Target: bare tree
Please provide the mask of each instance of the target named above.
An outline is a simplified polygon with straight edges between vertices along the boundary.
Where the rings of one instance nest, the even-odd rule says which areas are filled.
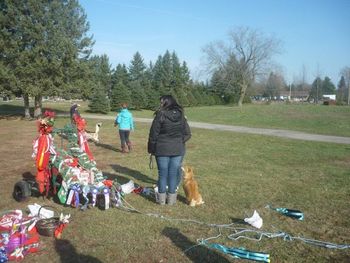
[[[246,27],[240,27],[230,31],[228,35],[229,39],[228,43],[220,42],[212,43],[205,47],[203,50],[207,57],[207,64],[209,72],[221,72],[221,78],[224,84],[229,88],[238,87],[239,95],[238,105],[241,106],[246,93],[247,88],[252,84],[258,75],[265,74],[269,71],[269,66],[271,66],[273,56],[280,51],[281,42],[272,36],[265,36],[262,32]]]
[[[348,89],[347,104],[350,105],[350,67],[344,67],[341,71],[341,75],[344,76],[347,88]]]

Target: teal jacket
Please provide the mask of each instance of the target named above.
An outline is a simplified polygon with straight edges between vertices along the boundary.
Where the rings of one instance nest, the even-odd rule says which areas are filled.
[[[117,124],[120,130],[134,130],[134,123],[132,113],[127,109],[122,109],[115,120],[115,124]]]

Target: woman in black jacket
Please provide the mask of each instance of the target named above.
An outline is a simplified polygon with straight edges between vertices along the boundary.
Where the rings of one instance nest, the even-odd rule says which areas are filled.
[[[167,192],[168,189],[167,203],[171,205],[175,204],[177,196],[176,189],[178,182],[178,173],[181,165],[182,157],[185,153],[185,142],[189,140],[191,136],[191,132],[182,108],[171,95],[165,95],[160,98],[160,108],[155,112],[155,116],[150,129],[148,143],[148,152],[156,157],[158,172],[158,200],[160,204],[165,204]]]

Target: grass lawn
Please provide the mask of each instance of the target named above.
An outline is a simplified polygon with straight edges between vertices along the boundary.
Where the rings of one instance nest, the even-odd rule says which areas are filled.
[[[248,104],[243,106],[242,111],[237,106],[221,106],[191,107],[185,109],[186,115],[190,121],[242,126],[253,127],[281,129],[287,129],[319,134],[343,136],[350,136],[350,107],[346,106],[331,106],[307,104]],[[0,113],[14,113],[23,114],[23,101],[17,101],[9,103],[0,102]],[[46,102],[42,103],[44,107],[53,109],[59,112],[69,112],[70,102]],[[148,110],[143,110],[139,111],[133,111],[134,117],[152,118],[153,112]],[[88,106],[87,102],[79,102],[81,106],[80,112],[84,113],[88,110]],[[110,112],[108,115],[115,116],[116,112]]]
[[[221,229],[221,236],[208,242],[223,244],[229,247],[244,247],[249,250],[270,253],[271,262],[350,262],[350,249],[340,250],[318,247],[298,241],[285,241],[281,238],[265,239],[259,242],[240,239],[234,242],[227,237],[235,230],[176,220],[185,219],[214,224],[231,224],[235,228],[252,228],[242,222],[245,217],[250,217],[256,208],[264,221],[262,231],[271,232],[283,231],[291,235],[341,244],[350,244],[350,147],[345,145],[284,139],[280,138],[198,129],[192,129],[193,137],[188,143],[185,163],[193,165],[205,204],[197,208],[189,207],[184,201],[184,192],[180,188],[177,204],[173,207],[157,205],[151,197],[135,194],[126,195],[126,202],[142,213],[130,212],[114,208],[104,211],[94,208],[83,212],[57,204],[50,200],[32,197],[28,202],[16,203],[11,196],[13,185],[25,175],[35,175],[36,171],[31,155],[32,140],[37,136],[35,121],[27,121],[14,117],[0,119],[1,188],[0,211],[12,209],[25,209],[28,204],[36,203],[54,206],[56,210],[71,214],[71,222],[64,231],[61,241],[42,236],[41,252],[26,256],[22,262],[232,262],[248,262],[244,260],[233,260],[221,253],[201,246],[196,246],[184,253],[188,249],[197,244],[197,240],[216,236]],[[133,180],[141,186],[152,186],[157,180],[156,170],[150,170],[148,166],[149,160],[146,147],[149,124],[137,123],[137,130],[130,135],[135,145],[133,153],[121,154],[119,150],[119,138],[113,125],[103,125],[100,134],[100,144],[90,144],[98,166],[109,179],[117,178],[121,184]],[[268,204],[275,206],[301,210],[305,216],[304,221],[297,221],[264,207]],[[193,109],[188,108],[186,113],[192,121],[209,121],[209,108]],[[223,117],[215,123],[249,125],[249,121],[238,123],[230,122],[228,117]],[[349,116],[349,111],[345,112],[346,107],[340,107],[341,113],[328,113],[332,116]],[[55,126],[62,127],[70,120],[58,117]],[[216,112],[232,110],[238,114],[235,108],[215,107]],[[323,114],[313,112],[309,106],[302,109],[312,116]],[[65,147],[66,141],[56,137],[56,145]],[[253,106],[243,107],[243,113],[258,110]],[[94,130],[94,124],[90,119],[88,130]],[[161,215],[169,219],[147,215],[147,213]],[[142,116],[143,112],[135,112],[135,116]],[[339,107],[323,107],[334,110]],[[296,125],[288,124],[293,130]],[[321,105],[314,108],[323,109]],[[336,123],[342,123],[336,118]]]

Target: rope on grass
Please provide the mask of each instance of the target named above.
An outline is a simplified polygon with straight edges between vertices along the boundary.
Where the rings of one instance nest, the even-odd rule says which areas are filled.
[[[301,237],[292,236],[284,232],[277,232],[275,233],[259,231],[245,228],[241,228],[233,227],[234,223],[226,224],[213,224],[202,222],[197,220],[189,219],[180,219],[168,217],[155,213],[146,213],[136,209],[131,205],[122,197],[123,201],[122,207],[128,211],[137,212],[137,213],[162,219],[170,221],[188,222],[206,226],[219,229],[219,232],[221,228],[232,229],[236,232],[227,236],[228,238],[235,241],[242,238],[247,239],[253,241],[261,241],[263,237],[270,238],[276,238],[281,237],[285,241],[289,241],[298,240],[311,245],[323,247],[331,249],[350,249],[350,244],[337,244],[329,242],[312,239]],[[246,235],[248,233],[252,233],[257,234],[257,237],[253,238]],[[187,251],[194,247],[203,244],[203,239],[199,243],[199,244],[192,247],[185,251]],[[221,233],[216,237],[206,238],[205,241],[215,238],[220,237]],[[218,245],[217,249],[223,249],[223,247],[219,247],[222,245]]]
[[[120,206],[117,208],[122,208],[130,212],[134,212],[145,215],[153,217],[159,218],[170,221],[176,221],[193,223],[201,225],[203,225],[214,228],[223,228],[236,229],[235,227],[231,227],[235,224],[234,223],[226,224],[211,224],[203,222],[197,220],[189,219],[182,219],[167,217],[157,213],[149,213],[143,212],[135,208],[130,204],[126,201],[124,197],[121,197],[122,201],[123,201],[121,206]]]
[[[350,244],[337,244],[329,242],[312,239],[301,237],[291,236],[291,235],[284,232],[280,232],[272,233],[248,229],[244,229],[240,231],[229,235],[228,238],[235,241],[242,238],[247,239],[253,241],[261,241],[263,237],[270,238],[279,238],[277,237],[283,238],[284,241],[291,241],[298,240],[311,245],[323,247],[331,249],[346,249],[350,248]],[[254,238],[250,237],[245,234],[253,233],[258,235]]]

